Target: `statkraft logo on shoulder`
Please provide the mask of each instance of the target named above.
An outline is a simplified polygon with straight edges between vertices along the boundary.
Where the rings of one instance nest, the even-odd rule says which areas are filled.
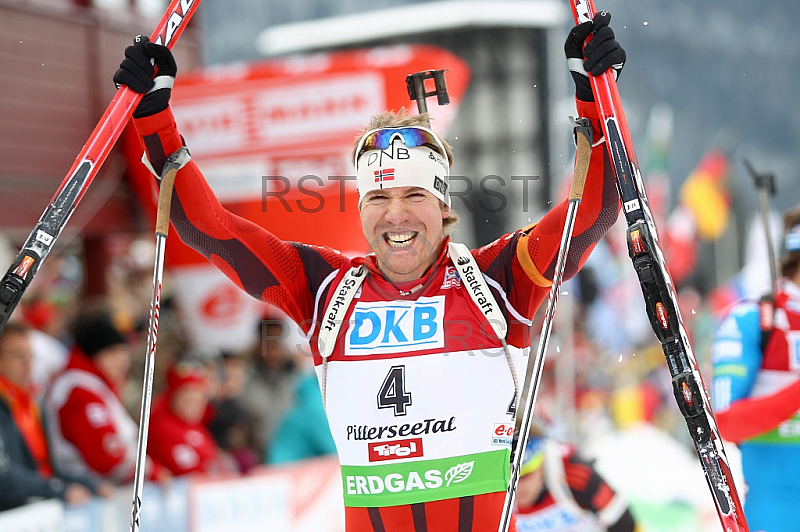
[[[346,335],[345,355],[366,355],[416,351],[441,348],[445,347],[442,320],[444,315],[445,299],[443,295],[433,297],[420,297],[417,301],[358,302],[351,316],[349,329]]]

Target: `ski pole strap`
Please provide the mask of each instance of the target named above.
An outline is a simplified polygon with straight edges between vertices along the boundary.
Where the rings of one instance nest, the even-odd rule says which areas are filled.
[[[472,254],[467,246],[461,243],[450,242],[448,246],[448,252],[465,287],[471,299],[480,311],[484,314],[498,338],[504,342],[507,335],[508,327],[506,320]]]
[[[192,159],[186,147],[181,147],[171,155],[166,160],[160,180],[160,184],[155,232],[166,237],[168,233],[170,216],[172,193],[173,195],[174,182],[177,172],[185,166]]]
[[[593,134],[591,122],[588,118],[579,118],[575,119],[570,116],[570,120],[574,127],[575,140],[577,149],[574,173],[569,196],[569,200],[580,200],[582,196],[589,167],[593,142]]]

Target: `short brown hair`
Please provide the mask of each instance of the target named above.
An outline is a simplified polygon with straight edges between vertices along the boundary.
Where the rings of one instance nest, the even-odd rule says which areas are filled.
[[[781,275],[792,280],[797,274],[799,268],[800,270],[800,250],[787,251],[781,259]],[[784,235],[788,234],[794,226],[800,224],[800,205],[788,211],[784,215]]]
[[[404,106],[398,111],[386,111],[372,116],[369,122],[355,138],[351,152],[351,162],[355,157],[355,152],[362,137],[369,131],[376,129],[396,127],[419,126],[430,128],[430,117],[428,113],[415,114],[411,114]],[[450,213],[448,217],[443,220],[443,231],[445,235],[450,235],[453,227],[459,220],[458,214],[450,207]],[[451,146],[445,140],[440,137],[446,152],[445,154],[439,154],[447,157],[449,166],[452,168],[454,161],[454,157]],[[435,151],[440,152],[437,148]]]

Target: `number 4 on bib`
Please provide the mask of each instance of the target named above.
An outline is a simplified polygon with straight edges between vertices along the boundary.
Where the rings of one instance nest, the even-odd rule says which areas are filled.
[[[377,396],[378,409],[393,408],[395,416],[403,416],[407,413],[406,408],[412,404],[411,394],[407,393],[405,389],[405,366],[393,366],[389,371],[381,386]]]

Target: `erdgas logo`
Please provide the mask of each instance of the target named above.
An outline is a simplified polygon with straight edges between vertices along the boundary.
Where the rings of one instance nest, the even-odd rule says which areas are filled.
[[[384,476],[370,475],[346,475],[345,480],[345,488],[348,495],[376,495],[388,492],[394,493],[405,492],[411,492],[445,487],[462,482],[468,479],[473,471],[474,461],[454,465],[443,474],[439,469],[430,469],[423,472],[411,471],[407,473],[391,473]]]
[[[395,301],[389,302],[357,303],[350,320],[350,327],[346,335],[345,355],[360,355],[415,351],[445,347],[442,322],[444,314],[444,295],[434,297],[422,297],[415,301]]]

